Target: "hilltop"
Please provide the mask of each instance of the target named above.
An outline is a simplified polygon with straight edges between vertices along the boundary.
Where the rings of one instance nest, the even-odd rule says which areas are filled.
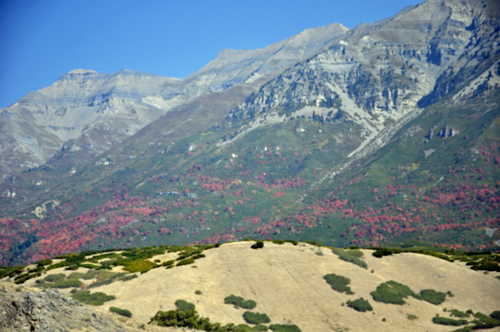
[[[213,246],[195,247],[183,247],[168,246],[72,255],[38,263],[40,276],[29,279],[23,283],[17,282],[24,287],[59,288],[64,294],[76,296],[88,289],[92,293],[100,292],[114,297],[97,306],[87,308],[107,317],[110,306],[130,311],[132,318],[120,318],[124,330],[132,330],[143,323],[147,331],[163,330],[147,324],[158,311],[176,310],[176,300],[183,300],[194,305],[200,316],[222,324],[247,324],[242,316],[245,311],[257,312],[269,316],[270,324],[295,325],[302,331],[438,331],[451,331],[460,328],[433,323],[437,316],[456,320],[465,319],[470,327],[474,319],[480,324],[492,323],[488,316],[498,309],[500,294],[498,288],[500,272],[471,269],[465,261],[499,260],[500,256],[483,253],[474,256],[456,253],[441,253],[418,250],[389,254],[390,250],[378,250],[388,256],[375,257],[371,249],[333,249],[310,244],[278,241],[265,241],[261,249],[252,249],[253,240]],[[401,305],[375,301],[373,293],[384,283],[409,287]],[[233,304],[225,304],[225,299],[231,295],[255,302],[249,309],[238,308]],[[372,309],[364,312],[353,309],[349,304],[360,298],[367,300]],[[324,277],[332,274],[349,279],[347,285],[340,287],[338,283],[328,284]],[[422,291],[430,289],[436,292],[428,296]],[[358,264],[339,259],[341,255]],[[26,270],[35,269],[37,265],[31,265]],[[122,316],[113,315],[115,320]]]

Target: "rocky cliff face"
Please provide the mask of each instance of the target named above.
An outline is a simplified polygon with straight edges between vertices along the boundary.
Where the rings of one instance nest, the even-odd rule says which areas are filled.
[[[288,69],[262,86],[259,91],[231,112],[232,121],[250,120],[275,112],[294,117],[298,110],[313,107],[314,114],[333,115],[340,109],[352,121],[362,126],[365,133],[365,141],[357,151],[364,150],[365,154],[382,146],[398,128],[420,112],[420,108],[438,100],[472,76],[477,75],[487,69],[499,58],[499,5],[493,1],[438,1],[430,0],[417,6],[409,7],[392,17],[373,24],[363,24],[347,32],[318,53]]]

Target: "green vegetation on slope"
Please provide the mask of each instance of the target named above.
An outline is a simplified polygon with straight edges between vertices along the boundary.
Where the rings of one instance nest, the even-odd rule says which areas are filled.
[[[323,277],[323,278],[332,288],[333,289],[339,292],[344,292],[349,295],[350,295],[354,294],[348,285],[350,284],[350,279],[346,277],[338,275],[331,273],[333,274],[328,274]]]
[[[384,303],[388,303],[401,305],[406,303],[404,299],[411,296],[417,299],[421,299],[421,297],[415,293],[407,286],[394,281],[388,281],[379,285],[376,290],[370,293],[375,301]]]
[[[242,297],[231,294],[231,295],[225,298],[224,301],[225,304],[232,304],[237,308],[241,308],[250,310],[255,308],[257,304],[254,300],[245,300]]]

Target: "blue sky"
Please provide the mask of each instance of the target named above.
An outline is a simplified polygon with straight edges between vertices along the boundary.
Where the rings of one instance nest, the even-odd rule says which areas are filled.
[[[419,4],[421,0],[342,0],[254,0],[250,1],[220,0],[203,1],[199,0],[170,1],[147,0],[141,1],[119,0],[42,0],[2,0],[0,4],[0,108],[8,106],[30,91],[41,89],[51,84],[67,72],[77,68],[90,69],[106,73],[115,72],[125,68],[137,71],[172,77],[184,77],[195,72],[217,56],[222,49],[248,49],[261,48],[289,37],[306,29],[338,22],[351,29],[361,22],[375,22],[395,14],[408,5]]]

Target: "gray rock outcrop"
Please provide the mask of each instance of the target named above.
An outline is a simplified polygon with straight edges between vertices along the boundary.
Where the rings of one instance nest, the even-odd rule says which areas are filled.
[[[125,331],[122,327],[118,325],[110,318],[90,310],[83,305],[66,296],[57,290],[50,290],[39,292],[15,292],[8,286],[0,286],[0,330],[5,332],[16,331],[61,332],[76,330],[103,331]]]

